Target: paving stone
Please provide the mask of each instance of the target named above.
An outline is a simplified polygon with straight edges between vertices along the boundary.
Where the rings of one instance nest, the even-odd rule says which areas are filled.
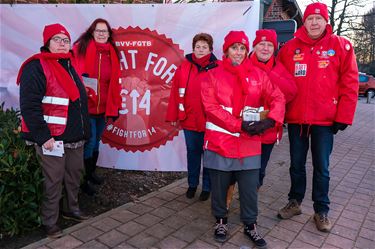
[[[309,232],[311,231],[302,230],[298,235],[296,238],[297,240],[302,241],[306,243],[310,244],[314,246],[319,247],[323,244],[325,237],[322,236],[315,233]]]
[[[280,222],[283,221],[275,217],[274,218],[270,218],[259,214],[257,223],[260,225],[269,229],[271,229],[275,226]]]
[[[337,247],[328,243],[324,243],[322,246],[322,248],[327,249],[340,249],[340,247]]]
[[[172,215],[174,216],[169,217],[166,219],[161,221],[162,224],[166,225],[172,227],[170,228],[178,229],[187,223],[188,223],[188,221],[182,217],[175,215],[177,216]]]
[[[157,197],[154,197],[150,198],[144,201],[143,203],[153,208],[156,208],[162,205],[168,201],[165,200]]]
[[[128,208],[129,211],[137,214],[142,215],[149,212],[153,210],[153,208],[149,206],[145,205],[141,203],[139,203],[135,205]]]
[[[116,249],[136,249],[136,248],[126,242],[124,242],[120,244],[113,248]]]
[[[361,230],[359,234],[360,237],[365,238],[371,240],[373,240],[374,241],[374,245],[375,247],[375,231],[373,230],[372,229],[375,229],[375,227],[374,227],[371,229],[363,228],[361,228]]]
[[[342,217],[340,217],[336,220],[336,224],[338,224],[346,227],[351,228],[355,230],[359,230],[361,226],[361,223],[357,221],[352,220],[341,216]]]
[[[187,189],[187,187],[175,187],[171,189],[168,189],[168,192],[170,192],[179,196],[183,194],[185,194],[185,193]]]
[[[158,217],[154,215],[148,213],[141,216],[133,220],[143,225],[149,227],[161,221],[161,218]]]
[[[188,220],[190,220],[190,221],[195,219],[203,215],[201,214],[199,214],[196,209],[190,208],[186,208],[182,209],[183,210],[177,212],[177,215],[182,217]]]
[[[86,242],[88,241],[96,238],[102,234],[104,233],[102,231],[91,226],[87,226],[80,229],[71,233],[74,237],[84,242]]]
[[[172,209],[170,209],[166,207],[159,207],[157,208],[151,212],[151,214],[159,217],[164,219],[165,218],[166,218],[176,213],[176,211]]]
[[[47,245],[49,248],[58,249],[67,249],[74,248],[79,246],[84,243],[83,242],[69,235],[67,235],[52,242],[47,244]]]
[[[363,227],[366,228],[371,229],[375,229],[375,221],[374,221],[367,219],[366,219],[363,224]]]
[[[271,233],[267,234],[275,238],[288,242],[292,242],[296,236],[297,234],[296,232],[290,231],[284,228],[279,226],[275,226],[270,232]]]
[[[264,238],[267,243],[267,247],[269,248],[276,249],[281,249],[288,248],[289,244],[289,243],[286,242],[271,236],[265,236]]]
[[[102,219],[101,219],[96,222],[91,224],[92,226],[101,230],[105,232],[106,232],[122,224],[116,220],[109,217],[107,217]]]
[[[108,247],[104,244],[101,243],[95,240],[92,240],[88,242],[83,244],[84,245],[79,246],[78,249],[106,249],[110,247]]]
[[[156,245],[158,248],[165,249],[177,249],[184,248],[188,243],[182,240],[176,238],[172,236],[169,236],[165,238]]]
[[[141,233],[137,235],[128,240],[127,243],[137,248],[149,248],[157,244],[159,241],[157,238],[153,237],[148,234],[144,233]]]
[[[359,230],[354,230],[350,228],[345,227],[340,225],[334,225],[331,231],[332,234],[335,234],[343,237],[346,238],[353,240],[357,237],[358,231]]]
[[[119,232],[120,231],[114,230],[112,230],[104,234],[97,238],[97,240],[106,245],[112,248],[113,247],[125,241],[129,236]]]
[[[145,230],[145,232],[157,238],[162,239],[166,237],[170,234],[175,231],[175,230],[168,226],[158,223],[153,226]]]
[[[354,212],[348,210],[344,210],[342,213],[342,217],[344,217],[355,221],[362,222],[365,216],[365,214]]]
[[[223,244],[220,248],[221,249],[237,249],[241,248],[242,249],[247,249],[251,247],[248,247],[248,248],[245,246],[241,246],[239,247],[229,242],[227,242]]]
[[[139,216],[139,214],[136,214],[127,210],[121,210],[111,215],[111,218],[115,219],[123,223],[125,223]]]
[[[200,236],[204,234],[204,233],[210,228],[206,226],[202,226],[202,224],[200,224],[192,222],[192,223],[187,224],[182,227],[175,232],[174,231],[173,236],[182,240],[186,241],[190,243],[192,242]]]
[[[211,245],[205,242],[200,240],[197,240],[195,241],[191,244],[188,246],[184,248],[188,249],[210,249],[217,248],[217,246]]]
[[[158,193],[157,197],[167,201],[170,201],[178,197],[178,195],[167,191],[163,191],[163,192]]]
[[[280,220],[282,221],[278,222],[278,226],[279,226],[291,231],[296,232],[298,233],[302,228],[305,225],[303,224],[295,221],[288,219],[290,220]]]
[[[295,240],[290,244],[288,248],[291,249],[316,249],[320,247],[316,247],[303,241],[301,241],[297,239]],[[326,248],[324,249],[328,249],[330,248]]]
[[[229,238],[228,242],[235,245],[239,247],[248,247],[252,248],[253,244],[243,233],[238,231],[238,232],[233,233],[229,233],[230,238]],[[221,243],[216,242],[216,244],[217,246],[221,246]],[[213,232],[212,233],[213,235]]]
[[[168,202],[165,204],[164,205],[165,207],[178,211],[182,210],[184,208],[190,204],[183,202],[175,200],[172,202]]]
[[[358,237],[355,243],[355,246],[362,249],[371,249],[375,248],[374,246],[374,242],[373,240],[365,239],[367,238]]]
[[[350,248],[352,248],[354,245],[354,241],[349,239],[343,238],[343,237],[332,234],[329,234],[327,238],[326,243],[333,245],[335,245],[337,247],[345,249]]]
[[[117,230],[124,234],[131,236],[133,236],[138,233],[146,229],[146,226],[144,226],[140,224],[133,221],[131,221],[121,226],[116,229]]]

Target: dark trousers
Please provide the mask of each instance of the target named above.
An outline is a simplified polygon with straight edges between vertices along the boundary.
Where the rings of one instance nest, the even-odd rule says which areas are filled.
[[[227,212],[226,199],[227,191],[229,186],[232,182],[234,177],[238,184],[240,204],[240,215],[241,221],[245,224],[251,224],[257,222],[258,210],[258,195],[257,188],[259,177],[259,169],[236,171],[222,171],[213,169],[209,169],[209,174],[211,181],[211,201],[212,213],[216,218],[220,218],[227,217]]]
[[[188,179],[188,183],[189,187],[196,187],[199,185],[199,181],[202,162],[203,149],[204,137],[204,132],[198,132],[184,129],[185,141],[187,149],[187,159]],[[202,185],[202,191],[209,191],[211,190],[209,174],[206,168],[203,168]]]
[[[83,169],[83,146],[73,149],[64,148],[65,152],[63,157],[47,156],[43,154],[40,146],[35,146],[36,152],[40,158],[44,180],[43,184],[44,196],[41,209],[41,216],[43,225],[52,225],[56,224],[59,214],[59,205],[62,193],[62,184],[64,183],[66,194],[66,200],[68,211],[79,211],[78,198],[78,194],[80,183],[80,179]]]
[[[98,152],[99,150],[99,143],[101,139],[101,137],[105,128],[105,117],[103,116],[90,116],[90,120],[91,136],[89,139],[85,144],[84,149],[84,159],[92,158],[94,152]]]
[[[333,148],[333,134],[330,126],[321,126],[313,125],[309,126],[305,125],[289,124],[288,127],[288,133],[290,144],[290,149],[291,163],[290,168],[291,186],[289,194],[289,200],[294,199],[301,203],[304,198],[306,190],[306,159],[309,148],[309,141],[311,136],[311,149],[313,169],[313,178],[312,199],[314,203],[314,211],[317,213],[328,213],[330,201],[328,196],[329,190],[329,182],[330,178],[329,173],[329,158]]]
[[[274,146],[274,142],[273,144],[263,144],[262,142],[261,153],[261,167],[259,173],[259,186],[262,186],[263,184],[263,180],[265,176],[266,172],[266,168],[272,151]]]

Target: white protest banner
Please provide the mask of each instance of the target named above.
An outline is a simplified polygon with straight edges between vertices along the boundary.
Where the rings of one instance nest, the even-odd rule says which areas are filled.
[[[1,14],[0,75],[0,87],[1,101],[5,101],[6,106],[18,107],[18,88],[15,83],[19,67],[25,59],[38,52],[42,42],[42,32],[45,24],[61,23],[68,29],[73,41],[98,17],[107,19],[113,28],[117,48],[120,52],[121,76],[121,87],[122,107],[119,118],[114,122],[107,125],[100,148],[99,166],[136,170],[186,171],[186,150],[182,132],[164,121],[173,74],[185,54],[191,53],[192,36],[203,31],[210,34],[214,37],[214,54],[221,59],[224,36],[231,30],[244,30],[252,42],[259,24],[260,1],[247,1],[241,2],[179,4],[138,4],[125,5],[121,4],[99,5],[86,4],[80,5],[69,4],[57,5],[44,4],[40,5],[0,5]]]

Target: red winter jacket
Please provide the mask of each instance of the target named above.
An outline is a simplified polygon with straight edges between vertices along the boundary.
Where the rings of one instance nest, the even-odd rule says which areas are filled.
[[[284,64],[288,71],[294,75],[298,91],[296,98],[288,104],[286,112],[286,122],[290,123],[328,126],[332,125],[334,121],[346,124],[352,124],[357,103],[358,89],[358,70],[354,53],[351,43],[343,38],[332,34],[332,29],[330,25],[327,25],[326,31],[322,38],[317,40],[312,40],[308,35],[305,27],[301,27],[295,34],[295,38],[288,42],[281,48],[278,58]]]
[[[115,55],[114,49],[111,49],[109,43],[105,44],[101,44],[91,41],[87,48],[85,56],[79,56],[78,51],[78,43],[75,44],[73,48],[74,54],[74,65],[79,75],[88,74],[88,78],[93,78],[98,80],[97,95],[93,89],[87,87],[88,103],[89,113],[94,115],[103,114],[108,117],[114,117],[118,116],[118,111],[121,106],[120,86],[119,83],[120,69],[117,55]]]
[[[202,99],[207,119],[204,146],[205,149],[215,152],[222,156],[229,158],[242,158],[261,154],[261,141],[259,136],[250,136],[241,130],[242,119],[241,114],[244,106],[258,107],[263,106],[267,103],[270,108],[268,117],[279,123],[283,122],[283,118],[285,109],[285,101],[283,96],[279,89],[273,86],[268,77],[263,71],[251,65],[248,59],[244,59],[246,60],[238,67],[243,66],[243,70],[240,75],[228,70],[228,66],[223,65],[227,62],[220,63],[218,67],[209,71],[202,83]]]
[[[210,57],[210,63],[204,67],[193,62],[192,54],[189,54],[176,71],[173,79],[171,91],[168,106],[166,121],[172,122],[176,121],[180,121],[180,125],[184,129],[200,132],[204,132],[206,119],[204,113],[201,98],[201,82],[200,77],[205,74],[210,69],[217,66],[216,63],[216,58],[212,53]]]
[[[284,96],[286,104],[287,104],[294,99],[297,93],[297,88],[293,77],[280,62],[275,62],[274,56],[268,61],[272,64],[265,64],[259,61],[253,52],[250,57],[251,62],[254,66],[258,67],[267,73],[269,77],[271,82],[280,89]],[[272,144],[276,142],[281,140],[283,132],[282,123],[274,127],[267,130],[263,133],[261,137],[262,139],[262,143],[267,144]],[[265,107],[266,111],[268,108],[266,105]]]

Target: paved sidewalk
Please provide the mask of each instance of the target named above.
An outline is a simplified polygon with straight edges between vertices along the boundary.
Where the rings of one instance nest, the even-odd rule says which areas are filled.
[[[312,171],[311,158],[308,159],[308,180],[307,185],[308,191],[302,206],[304,213],[289,220],[281,220],[276,217],[277,210],[287,203],[287,194],[290,186],[288,169],[289,163],[289,155],[288,140],[285,136],[279,146],[275,146],[268,167],[264,185],[261,189],[259,195],[259,229],[264,236],[269,248],[375,248],[375,163],[374,159],[375,151],[374,141],[375,131],[374,115],[375,111],[375,104],[365,104],[365,99],[360,99],[357,110],[354,125],[343,132],[336,135],[334,149],[331,159],[331,174],[330,191],[331,207],[330,216],[334,225],[331,233],[322,233],[317,230],[311,218],[313,211],[311,197],[311,175]],[[65,236],[57,240],[43,239],[24,248],[163,248],[242,248],[253,248],[253,244],[243,235],[242,227],[239,217],[239,203],[237,194],[230,210],[229,223],[230,238],[225,244],[216,243],[213,239],[213,230],[214,220],[210,213],[210,202],[200,202],[198,198],[199,192],[194,200],[185,199],[186,179],[183,179],[145,196],[136,203],[129,203],[87,221],[64,230]]]

